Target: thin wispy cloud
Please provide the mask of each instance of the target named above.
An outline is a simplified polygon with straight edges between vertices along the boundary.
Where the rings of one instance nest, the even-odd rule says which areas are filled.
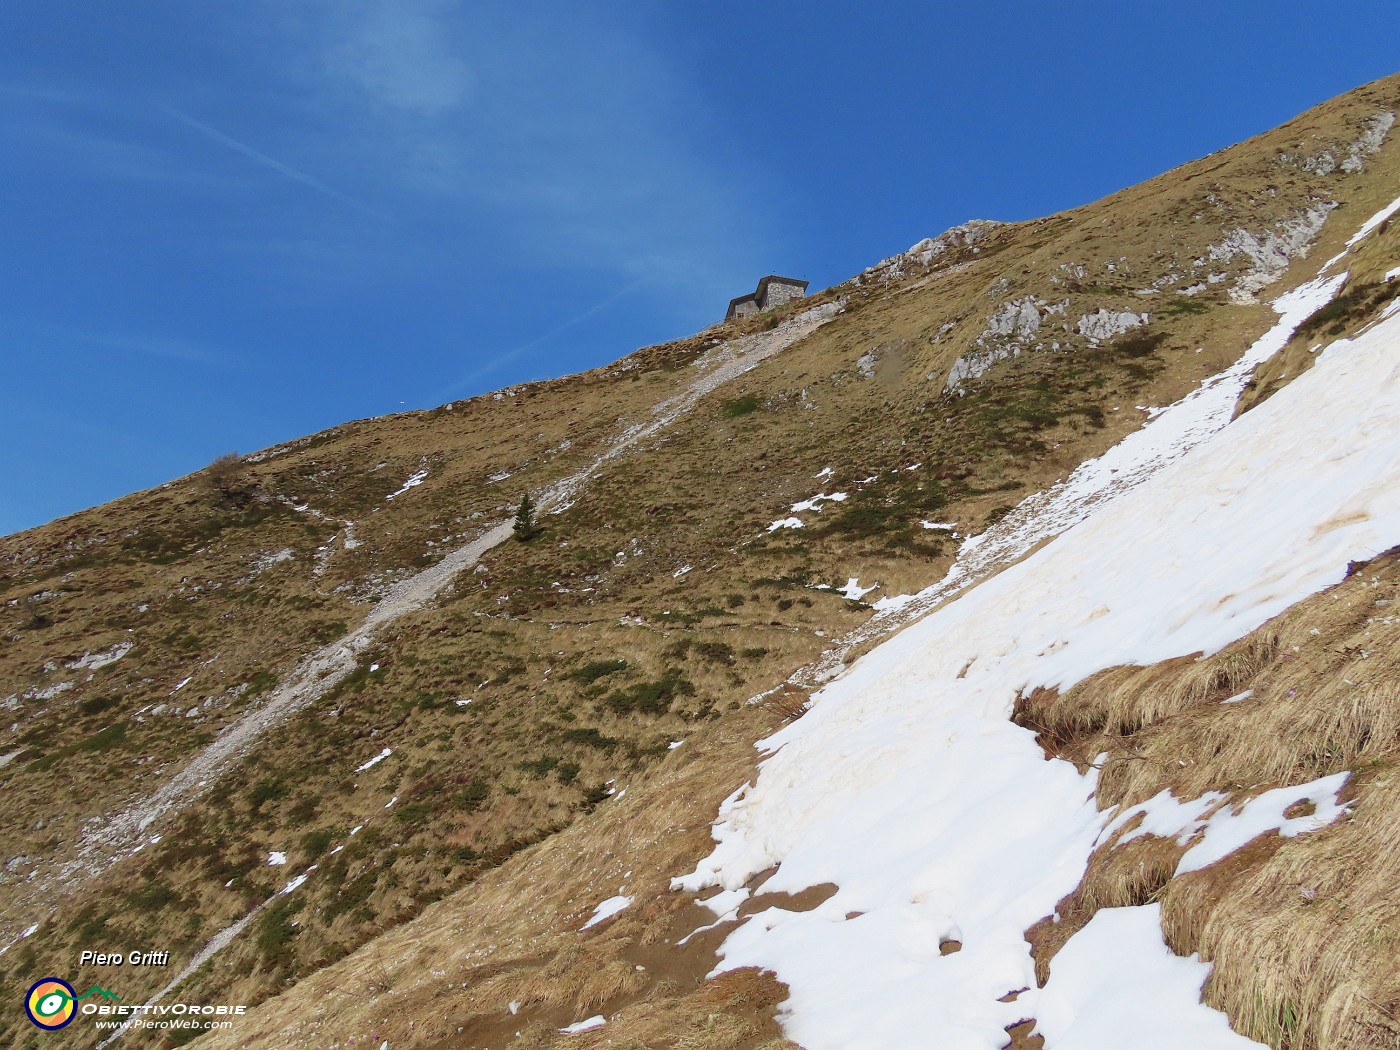
[[[42,344],[44,354],[51,357],[70,351],[134,354],[176,363],[218,367],[229,367],[231,358],[221,350],[195,340],[177,336],[102,332],[43,321],[19,319],[8,319],[0,324],[11,330],[4,336],[15,343],[36,342]]]
[[[438,116],[466,102],[474,89],[474,78],[469,65],[453,52],[452,35],[447,17],[456,5],[438,0],[400,0],[391,4],[373,3],[341,4],[333,35],[322,56],[327,73],[350,82],[376,103],[426,116]]]
[[[241,5],[171,5],[165,0],[135,0],[100,14],[18,0],[0,18],[46,27],[19,43],[40,57],[0,76],[0,178],[26,206],[10,215],[10,315],[25,351],[9,382],[30,399],[73,388],[94,419],[141,418],[143,427],[167,420],[175,438],[139,455],[144,466],[120,484],[132,489],[189,468],[189,448],[248,447],[429,399],[431,390],[451,386],[450,396],[601,364],[641,344],[692,331],[758,273],[779,267],[772,249],[789,240],[795,195],[733,139],[731,120],[707,85],[713,73],[636,0],[612,8],[550,0],[525,5],[493,0],[257,0]],[[111,470],[93,463],[86,437],[64,435],[47,461],[89,478],[86,501],[115,495]],[[36,331],[49,318],[71,330]],[[51,515],[78,503],[44,504]]]
[[[644,277],[670,287],[670,302],[709,301],[726,289],[734,267],[755,268],[782,236],[779,214],[790,197],[742,158],[726,154],[686,70],[626,20],[601,16],[585,5],[507,5],[486,0],[463,6],[442,0],[354,0],[324,5],[285,52],[303,59],[293,71],[324,126],[341,128],[342,163],[395,199],[431,215],[436,228],[494,246],[502,265],[573,270],[624,282]]]
[[[284,176],[329,197],[377,218],[386,218],[386,216],[363,202],[330,186],[318,179],[254,148],[169,105],[158,103],[158,108],[173,118],[211,139]]]
[[[22,156],[31,170],[41,168],[60,179],[107,183],[157,184],[174,189],[227,194],[240,188],[237,180],[226,173],[193,170],[185,157],[170,149],[164,136],[149,134],[156,120],[141,121],[142,104],[119,93],[57,86],[0,84],[0,97],[6,102],[4,127],[0,132],[0,148],[14,159]],[[136,120],[122,119],[132,113]]]
[[[603,311],[647,283],[647,279],[638,279],[591,307],[536,338],[494,358],[486,364],[465,376],[452,385],[431,396],[433,401],[443,401],[457,393],[472,386],[481,379],[526,354],[546,344],[559,335]]]

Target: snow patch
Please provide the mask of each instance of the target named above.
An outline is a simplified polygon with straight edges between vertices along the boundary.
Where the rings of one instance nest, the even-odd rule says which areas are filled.
[[[723,918],[731,915],[752,895],[746,887],[740,887],[733,890],[724,890],[707,899],[697,902],[713,912],[718,917]]]
[[[1342,772],[1303,785],[1273,789],[1247,801],[1237,811],[1222,807],[1206,822],[1204,837],[1183,856],[1177,868],[1177,875],[1207,867],[1260,836],[1273,831],[1286,838],[1322,828],[1350,812],[1350,803],[1340,805],[1336,799],[1351,774]],[[1290,819],[1284,816],[1286,810],[1300,801],[1311,803],[1314,812]]]
[[[912,594],[902,594],[882,597],[875,602],[873,606],[877,613],[894,612],[908,605],[915,600],[917,596]]]
[[[356,768],[354,772],[363,772],[373,767],[388,757],[392,754],[392,749],[386,747],[378,754]]]
[[[428,475],[428,469],[423,469],[416,472],[409,478],[405,482],[400,489],[386,496],[386,501],[391,500],[422,484]]]
[[[603,1026],[606,1022],[606,1018],[602,1015],[594,1015],[594,1016],[559,1029],[560,1034],[575,1034],[592,1030]]]
[[[849,497],[847,492],[834,492],[830,494],[820,493],[809,499],[793,504],[790,511],[795,514],[807,511],[820,511],[822,502],[843,502]]]
[[[1352,248],[1387,220],[1400,210],[1400,198],[1398,198],[1389,205],[1379,211],[1364,223],[1352,237],[1345,243],[1348,250]]]
[[[864,595],[877,588],[879,584],[875,584],[868,587],[861,588],[858,578],[848,578],[845,587],[838,592],[844,597],[848,599],[857,601],[862,599]]]
[[[1184,398],[1154,415],[1145,425],[1099,457],[1081,464],[1063,481],[1024,500],[1000,522],[962,543],[956,562],[941,581],[913,595],[886,597],[875,603],[878,616],[865,631],[886,634],[894,617],[906,623],[912,615],[926,611],[978,580],[1021,557],[1041,543],[1083,521],[1099,506],[1147,481],[1229,424],[1239,397],[1253,372],[1283,347],[1299,324],[1334,296],[1346,279],[1345,274],[1328,279],[1319,278],[1281,296],[1272,305],[1281,318],[1232,365],[1206,380]],[[841,668],[828,657],[820,667],[826,678]]]
[[[634,897],[619,895],[605,900],[597,905],[592,915],[579,930],[586,930],[616,915],[633,903]]]
[[[1008,720],[1018,692],[1038,686],[1067,688],[1109,665],[1154,663],[1193,652],[1214,653],[1303,598],[1342,578],[1348,562],[1400,542],[1400,435],[1390,423],[1400,415],[1400,313],[1323,352],[1315,367],[1243,417],[1229,421],[1246,363],[1211,380],[1084,470],[1093,499],[1057,504],[1077,522],[1048,544],[882,643],[814,695],[808,714],[766,740],[758,779],[722,807],[712,854],[672,884],[676,890],[736,889],[774,865],[761,891],[794,893],[828,881],[839,888],[831,898],[807,913],[772,907],[745,920],[723,942],[719,969],[770,968],[790,987],[784,1033],[809,1049],[1003,1044],[1005,1026],[1037,1011],[1033,993],[1010,1005],[998,1001],[1010,991],[1035,988],[1034,967],[1022,933],[1079,882],[1104,820],[1091,801],[1095,780],[1061,761],[1045,761],[1034,736]],[[1263,828],[1290,827],[1281,811],[1311,789],[1317,810],[1298,831],[1336,815],[1335,782],[1253,798],[1238,813],[1214,814],[1190,864],[1235,848]],[[1283,320],[1244,357],[1268,357],[1338,284],[1318,281],[1279,301]],[[1213,1013],[1200,1004],[1199,982],[1151,1035],[1184,1046]],[[1107,1024],[1121,1000],[1086,1001],[1075,1025]],[[1157,987],[1126,983],[1135,1020],[1157,999]],[[1123,949],[1141,967],[1157,965],[1139,939]],[[1058,505],[1044,505],[1027,528],[1066,527],[1038,519]],[[937,945],[950,937],[964,946],[945,958]],[[1119,467],[1143,474],[1124,487]]]
[[[1196,1050],[1246,1050],[1263,1046],[1233,1031],[1225,1015],[1201,1004],[1201,989],[1212,968],[1195,954],[1186,959],[1173,954],[1162,939],[1159,904],[1101,910],[1051,960],[1049,978],[1029,1009],[1037,1019],[1035,1030],[1053,1050],[1177,1050],[1188,1046]]]

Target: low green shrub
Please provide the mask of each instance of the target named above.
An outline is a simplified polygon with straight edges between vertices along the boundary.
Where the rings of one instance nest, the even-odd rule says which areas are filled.
[[[677,669],[668,669],[662,677],[655,681],[644,681],[623,689],[614,690],[607,698],[606,703],[609,708],[619,714],[633,713],[651,715],[665,714],[678,697],[691,695],[695,693],[694,685]]]
[[[628,662],[624,659],[593,660],[572,671],[565,674],[562,678],[584,684],[591,684],[601,678],[618,673],[628,668]]]
[[[723,400],[720,405],[722,417],[729,419],[737,418],[755,412],[762,405],[762,397],[756,393],[750,393],[736,398]]]

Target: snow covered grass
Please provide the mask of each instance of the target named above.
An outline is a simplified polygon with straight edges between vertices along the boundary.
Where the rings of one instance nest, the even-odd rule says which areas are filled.
[[[1170,882],[1162,896],[1162,920],[1168,943],[1179,953],[1197,951],[1216,963],[1206,990],[1212,1001],[1228,1005],[1237,1028],[1260,1039],[1304,1050],[1312,1048],[1390,1048],[1396,1044],[1395,1007],[1400,1000],[1400,977],[1394,965],[1394,928],[1400,913],[1393,891],[1400,874],[1400,798],[1393,765],[1386,777],[1373,782],[1359,801],[1355,817],[1337,824],[1327,835],[1305,835],[1287,842],[1259,865],[1242,867],[1225,862]]]
[[[1400,212],[1400,197],[1397,197],[1394,201],[1370,217],[1346,243],[1346,249],[1350,250],[1398,212]]]
[[[1143,483],[1214,435],[1231,421],[1251,375],[1287,344],[1296,327],[1332,299],[1345,280],[1344,274],[1326,280],[1318,278],[1280,297],[1272,306],[1280,315],[1278,322],[1256,340],[1236,362],[1204,381],[1186,397],[1152,415],[1147,423],[1098,457],[1081,463],[1063,480],[1023,500],[995,524],[962,542],[955,562],[943,579],[914,594],[887,594],[874,604],[879,615],[834,646],[813,669],[802,674],[804,685],[822,681],[841,670],[845,655],[889,634],[1005,566],[1023,558],[1041,544],[1089,517],[1101,504]]]
[[[1253,840],[1273,831],[1286,839],[1308,831],[1318,830],[1350,812],[1350,804],[1341,804],[1336,800],[1351,774],[1342,771],[1303,785],[1277,788],[1254,797],[1236,807],[1229,806],[1225,793],[1213,791],[1188,802],[1177,801],[1168,789],[1142,803],[1120,811],[1104,830],[1102,842],[1132,821],[1135,826],[1116,841],[1119,847],[1145,835],[1174,838],[1179,846],[1191,844],[1174,871],[1178,875],[1206,868]],[[1302,803],[1308,805],[1306,815],[1289,817],[1286,812]]]
[[[1337,797],[1351,774],[1342,772],[1305,785],[1274,789],[1251,799],[1235,811],[1228,807],[1217,810],[1204,824],[1201,838],[1183,857],[1177,869],[1177,874],[1199,870],[1217,862],[1254,839],[1272,831],[1288,839],[1304,832],[1318,830],[1351,811],[1349,804],[1338,804]],[[1303,815],[1289,818],[1286,811],[1303,802],[1311,808]]]
[[[1389,613],[1400,590],[1400,561],[1392,554],[1354,569],[1345,581],[1304,601],[1214,656],[1198,661],[1187,658],[1147,668],[1114,669],[1092,677],[1062,696],[1040,695],[1028,713],[1047,739],[1083,758],[1106,752],[1099,779],[1100,805],[1121,805],[1072,900],[1060,903],[1063,922],[1036,930],[1042,959],[1098,909],[1161,900],[1169,941],[1178,955],[1199,951],[1215,962],[1207,1000],[1228,1012],[1241,1032],[1299,1049],[1393,1046],[1384,1005],[1400,1002],[1400,981],[1384,931],[1400,922],[1393,886],[1400,880],[1400,725],[1400,619]],[[1194,833],[1228,796],[1246,809],[1277,800],[1267,827],[1302,819],[1305,834],[1287,840],[1266,831],[1246,849],[1193,872],[1177,873]],[[1311,822],[1337,813],[1332,788],[1348,772],[1349,815],[1315,834]],[[1075,726],[1068,712],[1084,710],[1091,724],[1114,710],[1127,735]],[[1131,714],[1138,707],[1157,712],[1147,721]],[[1161,705],[1162,694],[1187,698]],[[1291,803],[1314,794],[1313,806]],[[1272,784],[1297,785],[1274,792]]]
[[[1022,932],[1079,881],[1098,829],[1093,776],[1042,758],[1033,738],[1005,720],[1017,695],[1035,688],[1068,688],[1112,664],[1152,664],[1195,652],[1213,653],[1344,574],[1347,563],[1400,541],[1400,440],[1392,423],[1400,414],[1400,316],[1325,351],[1315,369],[1222,430],[1240,386],[1216,381],[1163,414],[1087,471],[1142,470],[1135,488],[1105,484],[1075,526],[1041,550],[881,645],[820,692],[809,714],[762,744],[771,753],[752,788],[722,811],[713,853],[675,886],[691,891],[715,884],[732,890],[775,863],[779,870],[761,888],[792,892],[828,881],[840,889],[813,912],[764,911],[738,927],[722,947],[723,969],[753,964],[774,969],[792,990],[788,1034],[808,1047],[1002,1045],[1005,1025],[1034,1010],[1034,994],[1004,1005],[1001,996],[1035,983]],[[1321,281],[1285,298],[1281,312],[1295,324],[1336,288]],[[1253,352],[1256,362],[1288,339],[1291,323]],[[964,945],[955,956],[940,956],[936,946],[950,936]],[[1177,1018],[1181,1038],[1204,1008]]]

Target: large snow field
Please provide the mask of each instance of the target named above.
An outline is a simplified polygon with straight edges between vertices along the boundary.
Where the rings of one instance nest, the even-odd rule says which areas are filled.
[[[1133,436],[1136,462],[1156,465],[1136,485],[1094,502],[1086,516],[1032,556],[968,591],[870,652],[816,695],[810,713],[759,745],[769,752],[755,783],[723,806],[712,853],[674,887],[692,892],[716,885],[730,891],[777,864],[762,890],[793,892],[831,882],[837,893],[808,913],[769,908],[737,926],[722,946],[720,970],[754,965],[774,970],[792,991],[782,1018],[787,1035],[811,1050],[1000,1048],[1005,1026],[1045,1008],[1046,1047],[1119,1048],[1136,1044],[1149,1017],[1156,1045],[1233,1048],[1250,1044],[1198,1000],[1206,966],[1168,956],[1152,908],[1102,916],[1071,940],[1052,964],[1050,986],[1038,992],[1024,932],[1077,885],[1105,820],[1093,803],[1094,780],[1063,761],[1046,761],[1032,734],[1008,721],[1017,692],[1040,686],[1066,688],[1106,667],[1216,651],[1301,599],[1342,578],[1349,560],[1369,558],[1400,541],[1400,311],[1356,337],[1328,347],[1313,369],[1252,411],[1206,435],[1182,422],[1201,408],[1164,413]],[[1339,287],[1336,280],[1307,285],[1276,303],[1287,326],[1249,354],[1253,364],[1282,346],[1289,331]],[[1181,455],[1144,455],[1151,443],[1180,441],[1183,429],[1194,431]],[[1121,446],[1085,469],[1086,477],[1124,461]],[[942,955],[945,940],[961,941],[961,951]]]

